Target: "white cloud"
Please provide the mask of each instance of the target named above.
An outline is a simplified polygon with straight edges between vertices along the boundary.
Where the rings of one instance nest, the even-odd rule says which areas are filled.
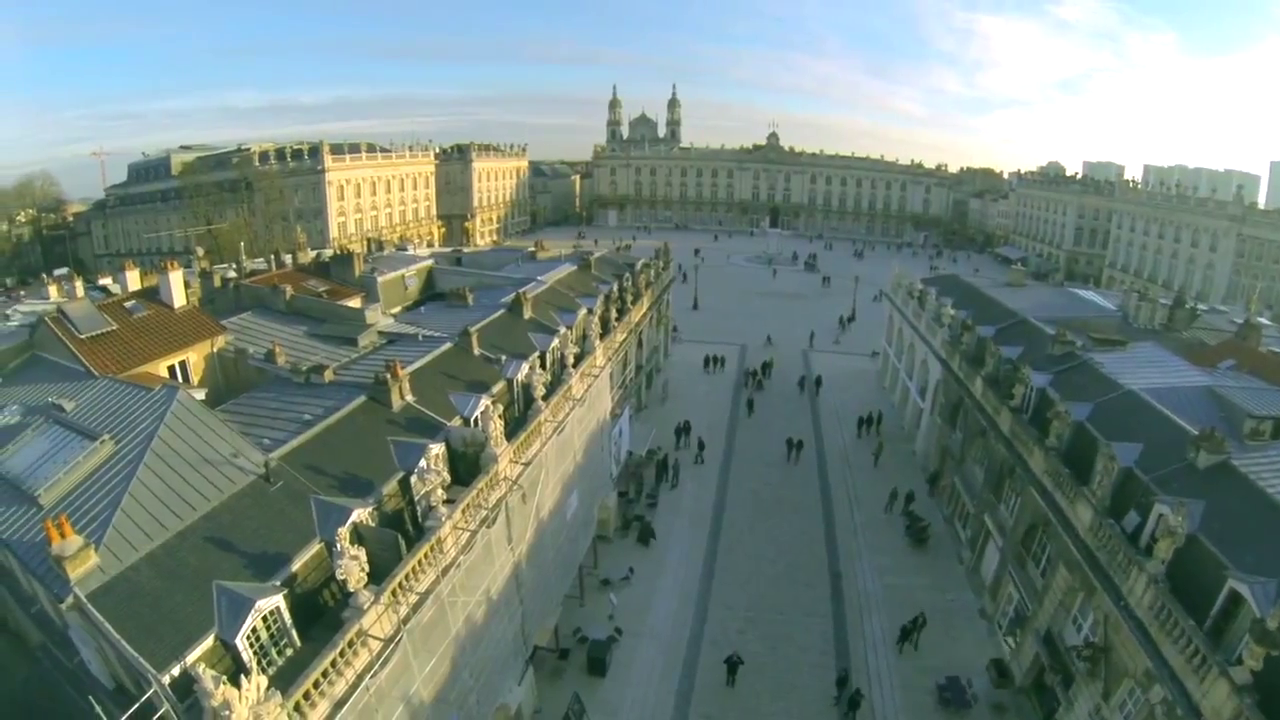
[[[585,156],[602,135],[608,82],[598,78],[617,75],[628,113],[661,112],[672,80],[679,81],[689,141],[732,145],[759,140],[771,119],[781,122],[784,142],[805,147],[1011,169],[1057,159],[1072,167],[1085,158],[1123,161],[1135,175],[1145,163],[1181,163],[1264,172],[1266,161],[1280,157],[1280,143],[1272,127],[1273,100],[1267,77],[1280,62],[1280,34],[1217,53],[1195,52],[1173,29],[1102,0],[1066,0],[1012,12],[993,0],[914,0],[906,19],[851,10],[842,15],[820,0],[796,0],[783,6],[768,3],[696,35],[711,40],[643,51],[632,48],[502,42],[499,56],[474,44],[380,42],[358,55],[411,76],[414,68],[437,69],[444,62],[539,70],[549,84],[516,92],[373,92],[357,87],[285,94],[245,90],[208,91],[129,106],[13,112],[0,123],[0,180],[34,166],[49,165],[81,193],[95,190],[97,166],[86,154],[100,145],[115,152],[110,169],[116,178],[136,152],[179,143],[304,138],[452,141],[470,139],[528,142],[536,156]],[[273,48],[261,63],[323,63],[323,49]],[[894,39],[887,49],[860,47],[845,30],[851,26]]]

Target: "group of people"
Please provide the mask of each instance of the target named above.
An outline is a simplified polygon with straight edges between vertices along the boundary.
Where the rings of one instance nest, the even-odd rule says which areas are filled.
[[[907,645],[911,645],[913,650],[918,651],[919,647],[920,636],[927,625],[927,617],[922,610],[900,626],[896,643],[900,655]]]
[[[678,487],[680,480],[680,475],[681,469],[678,457],[673,460],[668,453],[664,453],[655,464],[655,484],[660,486],[669,481],[670,483],[669,487],[674,490]]]
[[[851,720],[855,720],[865,698],[863,691],[860,687],[855,687],[846,700],[843,716]],[[836,682],[836,693],[833,704],[838,707],[850,683],[850,675],[847,668],[841,668],[837,675]]]
[[[710,374],[723,372],[726,366],[726,359],[724,355],[705,354],[702,365],[704,373]]]
[[[816,374],[813,379],[813,388],[815,397],[819,396],[823,385],[823,376],[820,374]],[[798,379],[797,384],[800,394],[804,394],[806,390],[808,378],[807,374],[802,374]]]
[[[676,450],[690,447],[692,438],[692,423],[687,419],[676,424],[674,431],[674,438]],[[702,437],[698,436],[696,442],[693,464],[705,464],[705,457],[706,443]]]

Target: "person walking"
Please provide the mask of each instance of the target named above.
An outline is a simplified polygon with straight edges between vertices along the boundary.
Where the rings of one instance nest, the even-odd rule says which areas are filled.
[[[746,406],[747,414],[749,418],[753,416],[755,407],[755,401],[753,395],[749,395],[746,400]]]
[[[800,459],[802,451],[804,447],[804,441],[801,439],[796,439],[795,444],[795,464],[799,464]]]
[[[907,514],[911,509],[916,499],[915,493],[913,489],[909,489],[903,496],[902,511],[903,515]]]
[[[680,480],[680,462],[677,456],[674,460],[670,468],[670,489],[674,490],[678,487]]]
[[[678,422],[674,429],[674,446],[677,451],[682,447],[683,431],[683,424]]]
[[[692,424],[687,418],[682,424],[684,445],[687,449],[690,445],[692,434]]]
[[[910,622],[901,625],[897,635],[896,644],[899,655],[903,652],[904,647],[911,641],[912,637],[913,629]]]
[[[918,651],[920,637],[928,622],[925,613],[921,610],[913,619],[912,645],[914,650]]]
[[[809,342],[808,340],[809,349],[813,349],[816,335],[815,331],[811,330],[809,334]]]
[[[820,396],[820,392],[822,388],[823,384],[823,378],[821,374],[817,374],[814,378],[813,384],[814,388],[815,397]]]
[[[874,428],[877,435],[881,435],[881,427],[883,420],[883,415],[882,411],[877,410],[874,419]]]
[[[726,357],[724,355],[720,355],[719,358],[720,371],[722,372],[725,370],[727,363]]]
[[[789,436],[785,439],[786,457],[788,463],[791,463],[795,450],[795,439]]]
[[[723,662],[726,667],[726,687],[732,688],[736,687],[736,681],[740,668],[745,665],[745,662],[740,654],[735,650],[726,657]]]
[[[884,507],[884,513],[889,514],[893,512],[899,496],[898,488],[896,486],[891,489]]]
[[[807,376],[803,374],[798,378],[797,385],[799,392],[802,396],[805,393],[807,381]]]
[[[705,464],[704,452],[706,448],[706,444],[701,436],[699,436],[697,442],[696,451],[694,459],[694,464]]]
[[[704,374],[707,374],[711,372],[712,359],[710,354],[705,354],[704,356],[702,365]]]
[[[845,716],[847,720],[856,720],[857,715],[861,708],[865,697],[861,688],[857,687],[850,695],[845,707]]]
[[[857,438],[861,439],[865,425],[865,417],[861,415],[858,415],[856,423],[857,434]]]
[[[877,442],[872,454],[873,454],[873,468],[878,468],[878,464],[884,451],[884,444],[882,438],[877,438]]]
[[[847,668],[841,668],[838,673],[835,682],[836,691],[833,706],[838,706],[844,694],[848,687],[850,680],[849,672]]]
[[[874,418],[873,413],[869,410],[867,414],[864,417],[864,427],[867,432],[867,435],[870,436],[870,432],[873,426],[874,422]]]

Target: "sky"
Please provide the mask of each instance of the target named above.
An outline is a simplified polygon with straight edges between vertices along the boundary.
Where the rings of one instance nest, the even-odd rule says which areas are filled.
[[[602,138],[610,87],[616,83],[628,117],[646,110],[660,119],[674,82],[683,101],[685,142],[716,146],[761,141],[774,121],[785,145],[1010,170],[1057,160],[1077,172],[1083,159],[1121,162],[1137,177],[1143,163],[1231,168],[1266,175],[1269,160],[1280,159],[1274,68],[1280,67],[1280,0],[1139,0],[1135,2],[987,0],[756,0],[624,3],[492,0],[470,17],[457,11],[467,5],[389,0],[367,7],[335,0],[224,1],[212,7],[144,0],[44,0],[10,6],[0,19],[0,78],[7,92],[0,123],[0,183],[39,167],[53,170],[73,197],[99,193],[99,164],[89,153],[103,148],[110,182],[121,180],[127,163],[145,152],[183,143],[305,139],[450,142],[466,140],[528,143],[534,158],[585,158]]]

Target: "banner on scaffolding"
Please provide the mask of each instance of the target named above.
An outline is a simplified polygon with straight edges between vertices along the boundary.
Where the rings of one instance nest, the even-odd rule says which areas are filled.
[[[590,720],[584,703],[580,695],[576,691],[572,694],[562,720]]]
[[[625,462],[627,453],[631,448],[631,409],[628,404],[614,422],[610,435],[610,450],[611,478],[617,478]]]

